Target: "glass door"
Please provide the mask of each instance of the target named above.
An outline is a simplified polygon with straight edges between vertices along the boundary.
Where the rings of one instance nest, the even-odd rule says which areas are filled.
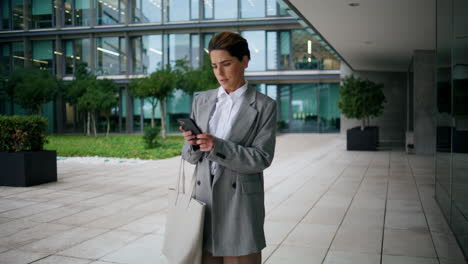
[[[302,133],[303,132],[318,132],[318,125],[319,121],[318,116],[318,107],[317,84],[294,84],[291,91],[292,93],[291,105],[292,111],[292,118],[290,122],[290,132]]]

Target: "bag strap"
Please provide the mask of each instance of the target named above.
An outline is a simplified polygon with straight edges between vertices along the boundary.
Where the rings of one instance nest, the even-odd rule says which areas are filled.
[[[176,192],[177,196],[175,200],[177,204],[178,197],[181,192],[180,191],[180,185],[182,185],[182,193],[185,194],[185,161],[182,157],[180,162],[178,178],[177,177]],[[189,189],[190,197],[193,197],[194,192],[196,183],[195,179],[196,179],[195,173],[196,171],[193,173]],[[187,205],[187,206],[190,204],[191,198]],[[181,181],[182,178],[182,183]]]

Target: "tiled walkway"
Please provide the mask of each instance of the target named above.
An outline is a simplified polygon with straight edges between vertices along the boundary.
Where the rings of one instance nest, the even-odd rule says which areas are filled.
[[[466,263],[433,198],[433,160],[429,157],[410,155],[397,151],[363,152],[348,152],[344,150],[344,141],[337,135],[290,134],[278,136],[278,144],[274,163],[265,173],[267,218],[265,225],[268,246],[263,252],[264,263],[275,264],[354,263],[358,264],[397,263],[405,264],[448,263],[459,264]],[[59,182],[28,188],[0,187],[0,264],[45,263],[74,264],[90,263],[97,264],[114,263],[131,264],[160,263],[159,258],[165,219],[166,191],[175,181],[179,158],[148,162],[142,165],[122,164],[85,165],[78,163],[59,163]]]

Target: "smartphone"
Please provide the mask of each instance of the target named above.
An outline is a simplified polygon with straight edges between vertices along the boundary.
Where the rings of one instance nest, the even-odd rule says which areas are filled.
[[[185,118],[183,119],[178,119],[177,121],[182,127],[184,131],[191,131],[193,135],[196,135],[204,133],[201,130],[197,125],[193,119],[189,118]],[[194,150],[198,150],[200,146],[196,145],[192,145],[192,146]]]

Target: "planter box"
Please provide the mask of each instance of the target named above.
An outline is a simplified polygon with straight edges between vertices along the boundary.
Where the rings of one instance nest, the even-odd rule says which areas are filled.
[[[0,185],[3,186],[26,187],[50,182],[57,181],[57,170],[56,151],[39,151],[35,152],[0,152],[0,169],[1,167],[0,176]]]
[[[347,150],[355,150],[376,151],[379,140],[379,131],[378,127],[367,127],[362,131],[360,127],[355,127],[347,130]]]

